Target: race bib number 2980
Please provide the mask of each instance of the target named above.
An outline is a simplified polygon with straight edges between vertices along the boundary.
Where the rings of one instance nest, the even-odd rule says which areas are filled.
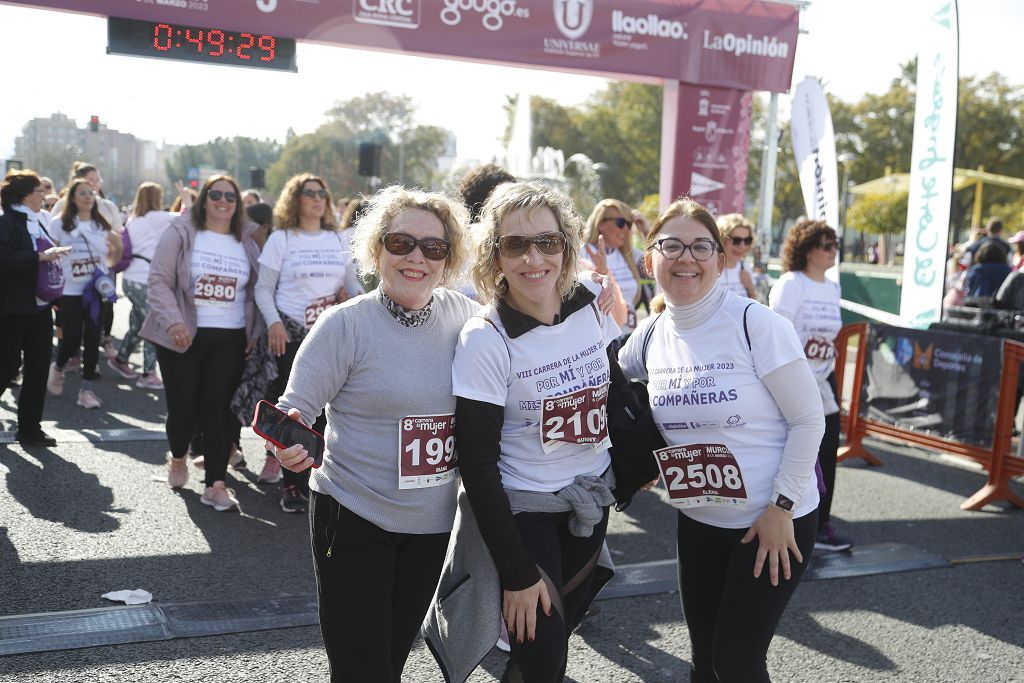
[[[454,482],[458,474],[454,432],[455,417],[452,413],[443,415],[430,415],[408,416],[401,419],[399,425],[399,489],[428,488]]]

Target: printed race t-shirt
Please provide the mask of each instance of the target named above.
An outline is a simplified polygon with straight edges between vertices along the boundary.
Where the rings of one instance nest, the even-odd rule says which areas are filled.
[[[61,258],[65,279],[63,294],[67,296],[81,296],[85,288],[89,283],[96,267],[101,265],[104,270],[108,270],[107,258],[109,253],[109,246],[107,240],[107,231],[93,221],[76,221],[76,227],[69,233],[64,231],[60,217],[54,220],[49,229],[52,239],[62,246],[69,246],[73,249],[69,254]]]
[[[657,321],[647,349],[646,369],[641,357],[643,341],[650,323],[646,319],[620,352],[619,360],[627,377],[647,377],[653,417],[668,446],[657,453],[663,484],[668,491],[670,502],[686,515],[702,523],[725,528],[745,528],[766,510],[782,459],[788,429],[785,418],[760,378],[804,355],[789,323],[763,306],[728,293],[722,306],[706,323],[691,329],[677,329],[668,314],[649,319]],[[798,517],[813,510],[818,502],[816,482],[812,477],[807,491],[800,497],[795,513]],[[752,348],[748,348],[743,329],[743,311],[748,305],[747,322]]]
[[[588,304],[555,326],[538,326],[516,338],[510,338],[493,306],[468,321],[461,332],[453,366],[453,395],[504,406],[499,469],[505,489],[554,492],[572,483],[577,475],[601,475],[610,464],[606,401],[610,374],[606,346],[621,333],[613,320]],[[600,286],[588,282],[583,285],[596,293]]]
[[[839,407],[827,379],[834,370],[836,352],[834,341],[842,326],[839,284],[828,279],[824,282],[817,282],[801,272],[790,271],[784,274],[776,281],[769,294],[769,308],[792,322],[819,387],[826,416],[839,411]]]
[[[621,326],[622,335],[630,333],[636,328],[636,311],[633,304],[637,296],[640,284],[633,274],[626,259],[619,249],[606,251],[606,259],[609,272],[614,278],[620,289],[627,306],[627,318],[625,324]],[[592,260],[586,250],[582,253],[584,262],[588,268],[593,268]],[[634,248],[633,253],[634,263],[643,253]],[[597,249],[593,245],[587,249]]]
[[[277,230],[269,236],[258,263],[279,272],[280,276],[275,296],[275,304],[281,313],[309,328],[322,312],[337,302],[337,293],[345,284],[347,268],[351,258],[348,237],[338,232],[324,230],[314,234],[299,230]],[[349,292],[350,297],[358,292]]]
[[[722,288],[732,292],[738,296],[743,297],[748,297],[748,293],[740,278],[740,274],[744,267],[742,261],[737,261],[736,265],[731,268],[726,267],[723,271],[719,279],[719,283]]]
[[[191,273],[194,299],[197,311],[198,327],[207,328],[240,329],[245,327],[245,306],[246,288],[250,275],[250,265],[243,246],[233,235],[215,233],[207,230],[197,232],[192,252]]]

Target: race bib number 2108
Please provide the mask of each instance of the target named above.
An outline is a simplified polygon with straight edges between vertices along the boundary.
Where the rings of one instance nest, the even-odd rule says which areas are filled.
[[[542,402],[541,429],[542,446],[545,453],[549,453],[565,444],[590,445],[596,450],[602,450],[611,446],[607,423],[607,400],[609,383],[594,387],[588,387],[563,395],[545,398]]]

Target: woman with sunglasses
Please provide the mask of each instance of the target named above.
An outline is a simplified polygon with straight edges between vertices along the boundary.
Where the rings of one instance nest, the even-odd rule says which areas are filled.
[[[756,299],[756,291],[751,273],[745,268],[744,260],[753,242],[753,236],[752,225],[740,214],[734,213],[718,217],[717,224],[725,249],[724,254],[725,263],[721,278],[721,286],[739,296]]]
[[[397,683],[438,581],[455,513],[458,474],[453,435],[455,404],[450,370],[460,329],[479,306],[446,286],[456,281],[467,259],[469,243],[464,207],[442,195],[393,187],[381,191],[368,201],[355,229],[353,250],[360,268],[379,277],[380,287],[321,313],[297,352],[279,408],[310,426],[327,406],[326,452],[321,466],[309,476],[312,547],[317,584],[321,630],[333,680]],[[283,467],[299,473],[314,464],[300,445],[276,451]]]
[[[497,187],[483,206],[472,275],[485,311],[468,321],[460,336],[452,372],[456,406],[456,435],[461,473],[472,515],[494,563],[471,576],[475,586],[494,585],[495,604],[473,599],[437,608],[455,625],[431,636],[431,649],[448,653],[437,658],[448,671],[449,656],[472,665],[496,642],[502,618],[512,641],[508,680],[562,681],[566,670],[569,635],[580,622],[600,584],[594,573],[605,536],[612,493],[606,402],[611,370],[606,348],[621,334],[617,324],[596,304],[600,286],[579,278],[577,267],[582,225],[568,197],[540,183],[513,183]],[[486,555],[485,549],[465,545],[462,535],[456,539],[453,566]]]
[[[826,277],[826,272],[835,265],[838,243],[835,231],[824,222],[803,220],[792,227],[783,245],[782,264],[783,273],[773,286],[769,295],[769,307],[792,322],[816,380],[825,416],[825,431],[819,446],[818,456],[825,487],[818,513],[818,532],[814,548],[821,550],[842,551],[852,547],[852,542],[836,534],[831,524],[830,513],[833,499],[840,434],[840,418],[835,375],[835,339],[842,326],[839,284]]]
[[[647,241],[646,264],[665,296],[666,312],[646,318],[618,355],[622,370],[629,377],[648,379],[652,416],[668,447],[656,451],[671,505],[677,508],[677,549],[681,600],[691,642],[693,682],[769,681],[765,655],[783,612],[805,568],[813,547],[818,496],[813,462],[824,424],[820,402],[807,402],[816,385],[791,324],[762,305],[726,291],[719,282],[726,257],[717,224],[705,208],[686,198],[674,202],[655,220]]]
[[[613,282],[620,290],[625,307],[625,317],[618,321],[625,338],[636,328],[636,308],[642,297],[641,251],[633,246],[633,209],[617,199],[604,199],[595,206],[587,219],[585,227],[586,242],[585,263],[601,275],[611,275]]]
[[[98,378],[97,366],[102,330],[102,320],[112,304],[107,301],[96,302],[94,270],[106,271],[120,260],[123,247],[121,234],[114,230],[99,208],[96,191],[86,179],[80,178],[73,181],[68,189],[66,202],[51,226],[51,234],[56,243],[73,248],[71,253],[62,260],[65,278],[64,292],[59,301],[63,333],[58,344],[56,359],[50,367],[47,388],[52,395],[60,395],[63,391],[65,376],[64,369],[71,357],[76,356],[84,341],[85,347],[82,366],[82,381],[77,399],[77,405],[87,409],[99,408],[102,404],[93,390],[93,381]]]
[[[357,291],[358,284],[351,261],[349,241],[335,224],[332,199],[324,179],[308,173],[294,175],[285,185],[276,203],[274,221],[279,229],[270,235],[260,257],[260,273],[255,292],[257,304],[268,327],[267,344],[276,378],[269,390],[274,401],[283,393],[299,346],[318,317],[329,308],[346,300],[348,291]],[[306,512],[309,472],[295,473],[285,469],[280,506],[284,512]],[[257,481],[274,484],[282,478],[280,462],[269,453]],[[313,425],[314,430],[322,433],[327,420],[322,411]],[[246,406],[245,413],[251,416],[255,406]]]
[[[238,508],[238,500],[224,481],[232,444],[228,419],[230,401],[239,383],[246,357],[264,329],[252,296],[258,272],[259,249],[251,235],[258,227],[245,219],[238,185],[231,176],[216,175],[207,180],[190,212],[174,219],[162,235],[153,256],[148,277],[148,298],[150,309],[139,335],[155,343],[167,401],[167,434],[170,447],[167,478],[172,489],[186,485],[188,477],[186,455],[193,432],[198,424],[204,438],[205,489],[200,501],[220,512]]]

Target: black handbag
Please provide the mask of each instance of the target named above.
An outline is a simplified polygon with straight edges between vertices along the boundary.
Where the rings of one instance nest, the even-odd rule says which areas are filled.
[[[607,406],[609,436],[612,444],[610,450],[612,466],[616,484],[612,492],[616,500],[616,510],[621,511],[625,510],[641,487],[660,476],[660,470],[653,452],[667,445],[653,420],[646,380],[627,380],[617,361],[615,344],[609,346],[609,364],[611,368],[611,378]],[[642,356],[645,360],[651,336],[657,323],[657,319],[648,329],[644,338]]]

